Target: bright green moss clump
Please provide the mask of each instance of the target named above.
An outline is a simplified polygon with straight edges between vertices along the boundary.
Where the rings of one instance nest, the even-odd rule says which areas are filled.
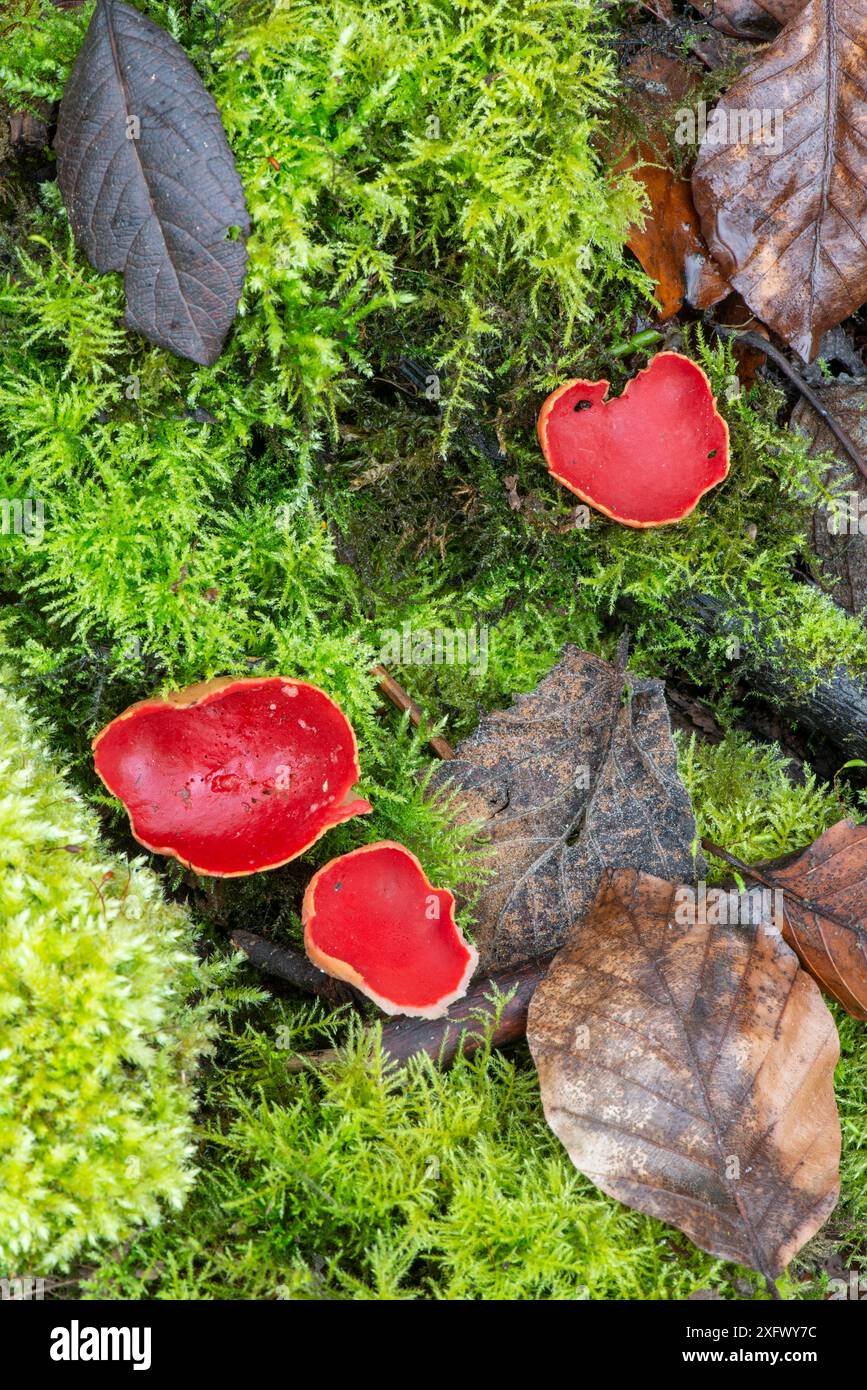
[[[99,847],[96,820],[52,766],[41,739],[18,702],[0,682],[0,1273],[44,1274],[100,1239],[118,1240],[141,1222],[155,1223],[164,1203],[179,1207],[191,1184],[191,1077],[210,1032],[205,1004],[188,1009],[184,1000],[202,980],[187,949],[188,927],[184,911],[165,902],[157,878],[139,863],[129,865]]]

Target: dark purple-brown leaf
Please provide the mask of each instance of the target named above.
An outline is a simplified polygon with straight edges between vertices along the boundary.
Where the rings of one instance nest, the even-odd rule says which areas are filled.
[[[216,106],[186,55],[167,33],[121,0],[99,0],[64,93],[57,130],[58,180],[77,242],[99,272],[124,271],[127,301],[126,324],[156,344],[204,365],[215,361],[233,321],[247,266],[243,235],[250,227],[241,185]]]
[[[722,31],[736,36],[762,40],[772,36],[803,9],[806,0],[697,0],[696,7],[709,18],[714,26]]]

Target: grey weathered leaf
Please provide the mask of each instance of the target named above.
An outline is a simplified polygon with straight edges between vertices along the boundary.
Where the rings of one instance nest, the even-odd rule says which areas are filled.
[[[561,951],[531,1000],[527,1035],[539,1075],[545,1116],[577,1167],[610,1196],[680,1228],[702,1249],[775,1277],[829,1216],[839,1193],[840,1128],[832,1084],[839,1044],[834,1022],[818,990],[772,922],[723,926],[710,920],[718,912],[678,895],[678,886],[631,870],[608,875],[580,931]],[[752,900],[743,915],[753,921]]]
[[[126,324],[160,346],[205,365],[216,360],[234,318],[246,268],[246,247],[237,232],[247,233],[249,222],[243,192],[217,109],[188,58],[170,35],[121,0],[99,0],[63,96],[57,129],[58,181],[77,241],[98,271],[124,271],[127,301]]]
[[[601,659],[568,646],[558,664],[531,694],[519,695],[511,707],[484,717],[473,734],[458,746],[456,758],[437,769],[432,783],[436,790],[452,783],[462,823],[482,822],[482,835],[491,842],[492,877],[476,902],[474,929],[482,970],[501,969],[557,949],[592,904],[603,869],[609,866],[644,868],[663,876],[689,879],[703,870],[703,860],[693,861],[691,847],[696,831],[688,795],[678,778],[677,763],[661,681],[633,679]]]

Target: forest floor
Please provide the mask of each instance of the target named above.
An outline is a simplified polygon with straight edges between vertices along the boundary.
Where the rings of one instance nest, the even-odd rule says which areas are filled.
[[[457,743],[553,669],[567,643],[612,661],[627,631],[632,672],[664,679],[681,773],[700,833],[749,864],[801,849],[842,818],[865,819],[865,723],[843,732],[815,710],[816,691],[867,678],[862,534],[828,540],[828,509],[864,482],[831,448],[790,375],[714,329],[758,322],[730,286],[713,306],[686,302],[688,247],[672,269],[629,234],[648,203],[627,175],[652,116],[669,186],[690,170],[698,144],[675,140],[680,105],[717,101],[766,40],[723,33],[692,7],[506,0],[504,4],[338,0],[333,4],[139,0],[138,8],[178,39],[215,97],[242,178],[253,227],[244,297],[226,349],[211,367],[183,360],[124,329],[122,277],[98,274],[73,242],[50,149],[63,87],[94,6],[14,3],[0,47],[0,497],[40,503],[41,535],[0,537],[0,675],[118,863],[142,857],[122,809],[95,777],[90,738],[132,702],[214,676],[287,675],[317,683],[339,703],[358,735],[362,792],[375,811],[338,827],[299,861],[246,879],[204,879],[155,854],[147,857],[204,970],[188,1008],[210,1013],[210,1050],[191,1076],[184,1189],[145,1219],[82,1238],[48,1275],[49,1294],[114,1299],[684,1299],[704,1289],[726,1299],[769,1297],[761,1275],[704,1254],[675,1229],[609,1199],[576,1169],[546,1123],[528,1046],[485,1047],[442,1070],[425,1057],[398,1072],[371,1045],[379,1010],[318,1000],[255,968],[230,945],[237,930],[300,948],[302,892],[313,871],[337,854],[382,838],[407,844],[437,886],[485,888],[477,841],[426,788],[434,734]],[[609,380],[616,395],[659,349],[682,352],[704,367],[731,433],[730,475],[679,524],[638,531],[582,509],[546,470],[534,428],[541,401],[566,379]],[[843,1134],[840,1203],[778,1283],[785,1298],[827,1298],[828,1282],[867,1259],[867,1046],[862,1025],[831,1003],[842,1046],[835,1087]],[[835,396],[833,408],[857,436],[867,395],[867,314],[856,307],[806,365],[778,333],[771,340],[804,382]],[[384,699],[372,667],[382,662],[425,714],[419,729]],[[434,662],[426,653],[436,632],[467,638],[468,660]],[[291,1069],[287,1059],[324,1046],[339,1049],[330,1067]],[[463,896],[459,922],[473,936],[474,898]],[[707,881],[727,882],[728,866],[711,858]],[[689,78],[669,105],[673,63]],[[676,304],[660,317],[661,286]]]

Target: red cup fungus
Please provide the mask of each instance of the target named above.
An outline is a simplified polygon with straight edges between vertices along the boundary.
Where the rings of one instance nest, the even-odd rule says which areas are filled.
[[[621,396],[606,400],[609,381],[569,380],[546,399],[538,417],[538,437],[551,474],[590,506],[622,524],[639,529],[678,522],[691,512],[703,494],[727,477],[729,462],[728,426],[719,413],[706,375],[692,360],[672,351],[656,354],[649,365],[628,382]]]
[[[189,687],[165,698],[151,698],[132,705],[97,735],[93,742],[95,769],[110,792],[125,803],[134,837],[150,851],[174,857],[201,874],[228,878],[277,867],[299,856],[332,827],[373,807],[351,793],[359,775],[357,744],[352,727],[335,702],[319,688],[303,681],[277,677],[258,679],[221,678]]]
[[[305,892],[302,910],[305,948],[309,957],[322,971],[354,985],[387,1013],[436,1019],[465,994],[478,962],[477,950],[465,940],[454,919],[454,898],[448,890],[433,888],[416,856],[399,843],[383,840],[332,860],[316,873]]]

